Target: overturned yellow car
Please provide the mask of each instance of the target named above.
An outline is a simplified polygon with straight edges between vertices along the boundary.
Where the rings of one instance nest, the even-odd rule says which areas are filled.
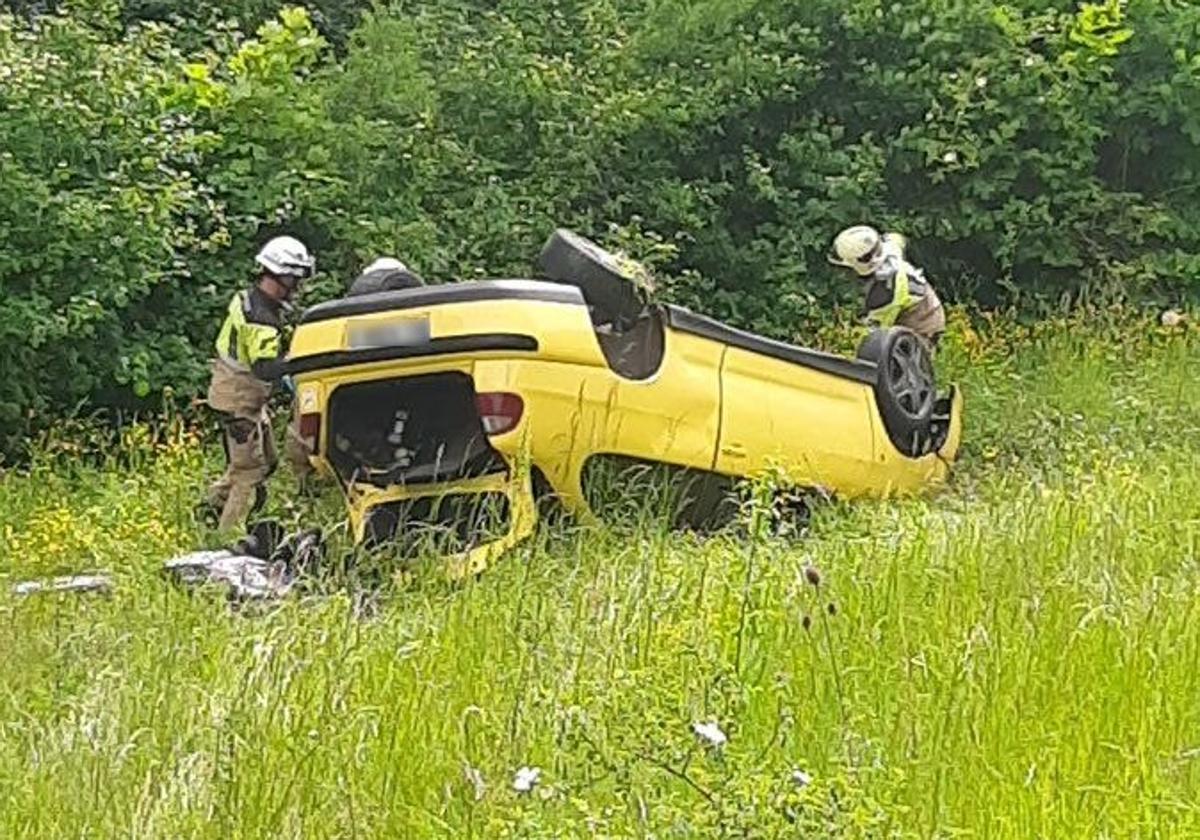
[[[676,306],[651,303],[626,265],[582,237],[560,229],[551,237],[538,262],[542,280],[485,280],[414,288],[329,301],[306,310],[293,337],[289,367],[296,384],[300,429],[318,470],[337,479],[344,490],[355,539],[371,544],[399,540],[418,525],[435,523],[451,533],[452,573],[474,573],[534,531],[540,497],[550,495],[575,514],[589,516],[589,479],[605,463],[658,464],[722,482],[772,472],[796,488],[814,488],[845,497],[910,492],[944,479],[960,445],[962,397],[956,388],[937,394],[929,350],[913,333],[900,329],[876,332],[852,359],[765,339]]]

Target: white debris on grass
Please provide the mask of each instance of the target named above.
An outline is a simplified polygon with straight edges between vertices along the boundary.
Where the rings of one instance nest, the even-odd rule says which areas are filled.
[[[13,586],[13,595],[25,596],[41,592],[94,592],[102,594],[109,594],[112,589],[112,580],[106,574],[96,573],[21,582]]]
[[[516,773],[513,783],[513,788],[519,793],[528,793],[532,790],[539,780],[541,773],[540,768],[523,766]]]
[[[724,746],[727,742],[727,737],[716,722],[710,722],[706,723],[693,723],[693,729],[694,733],[711,747],[718,748]]]
[[[808,773],[800,769],[795,769],[792,774],[792,781],[799,787],[806,787],[812,783],[812,776]]]
[[[292,588],[295,581],[294,576],[283,563],[274,563],[255,557],[225,550],[196,551],[165,562],[162,571],[186,587],[209,583],[224,586],[237,598],[252,600],[274,599],[286,596]]]

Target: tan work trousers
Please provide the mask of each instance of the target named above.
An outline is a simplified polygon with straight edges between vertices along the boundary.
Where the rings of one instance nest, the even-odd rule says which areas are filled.
[[[246,370],[221,359],[212,362],[212,377],[208,393],[208,404],[222,415],[222,427],[226,459],[226,468],[223,475],[209,487],[207,502],[220,510],[219,529],[225,531],[242,526],[261,496],[265,499],[265,486],[278,461],[267,405],[271,391],[270,385],[255,378]]]
[[[269,419],[255,420],[227,416],[222,422],[226,460],[226,468],[222,476],[209,487],[208,503],[221,511],[218,528],[224,532],[244,525],[260,494],[265,495],[265,483],[276,467],[278,459]]]

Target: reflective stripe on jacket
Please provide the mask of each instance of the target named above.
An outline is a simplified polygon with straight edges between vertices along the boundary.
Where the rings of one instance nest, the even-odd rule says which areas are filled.
[[[276,325],[257,322],[248,318],[251,308],[249,295],[245,290],[234,295],[230,301],[226,317],[215,343],[218,356],[236,367],[249,368],[256,362],[274,360],[280,355],[281,347],[280,329]]]
[[[870,282],[867,293],[867,315],[869,319],[885,327],[893,326],[901,315],[916,304],[925,293],[927,286],[908,263],[902,260],[889,260]]]

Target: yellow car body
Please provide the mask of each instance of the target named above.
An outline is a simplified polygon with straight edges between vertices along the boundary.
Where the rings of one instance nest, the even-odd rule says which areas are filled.
[[[302,433],[308,438],[314,466],[344,487],[352,530],[360,542],[375,534],[375,525],[422,500],[489,495],[501,499],[507,511],[500,532],[468,541],[450,557],[451,574],[474,573],[530,535],[537,521],[533,476],[536,470],[569,511],[589,515],[583,475],[594,456],[622,456],[730,477],[754,477],[770,471],[798,487],[819,487],[843,498],[911,492],[944,479],[958,451],[962,430],[962,395],[954,388],[942,404],[950,408],[934,449],[914,458],[902,453],[885,430],[875,398],[876,364],[766,340],[674,306],[654,306],[645,327],[648,362],[642,370],[620,372],[579,288],[563,283],[523,280],[489,280],[432,286],[331,301],[306,311],[294,335],[288,364],[295,383]]]

